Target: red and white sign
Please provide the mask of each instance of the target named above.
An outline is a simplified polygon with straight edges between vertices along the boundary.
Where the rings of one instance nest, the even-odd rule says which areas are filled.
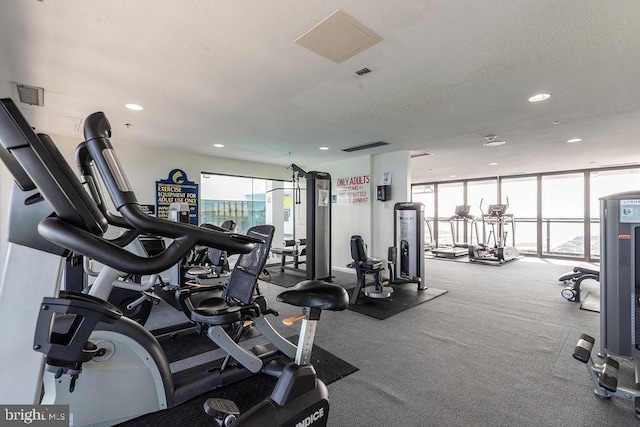
[[[335,191],[337,204],[342,205],[366,203],[369,203],[370,183],[370,174],[359,175],[348,177],[337,178]]]

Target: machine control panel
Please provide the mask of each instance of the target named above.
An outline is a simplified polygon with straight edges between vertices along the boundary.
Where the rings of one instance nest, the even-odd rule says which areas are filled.
[[[620,223],[640,223],[640,199],[621,199],[620,202]]]

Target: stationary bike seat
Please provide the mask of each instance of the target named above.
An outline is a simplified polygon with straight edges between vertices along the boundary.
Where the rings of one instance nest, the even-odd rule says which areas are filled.
[[[323,310],[339,311],[345,310],[349,303],[348,295],[345,289],[340,286],[316,280],[306,280],[299,283],[291,289],[281,293],[276,297],[277,301],[286,303],[297,306],[315,308]]]

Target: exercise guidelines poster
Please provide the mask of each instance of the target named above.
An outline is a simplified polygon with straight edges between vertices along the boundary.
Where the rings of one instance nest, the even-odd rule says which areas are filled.
[[[189,217],[189,222],[194,225],[198,225],[198,184],[188,180],[187,174],[182,169],[174,169],[169,172],[167,179],[156,181],[156,207],[157,217],[167,219],[169,207],[171,203],[186,203],[189,207],[190,214]]]

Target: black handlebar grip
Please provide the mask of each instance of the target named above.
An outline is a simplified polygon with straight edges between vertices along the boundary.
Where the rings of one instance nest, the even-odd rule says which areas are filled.
[[[111,134],[111,127],[104,113],[102,112],[96,112],[87,117],[84,128],[85,142],[92,158],[103,178],[104,182],[117,210],[123,206],[129,204],[138,203],[130,184],[126,177],[113,148],[108,138]]]
[[[49,217],[40,222],[38,226],[38,233],[48,240],[61,246],[88,257],[117,270],[140,275],[154,274],[169,269],[179,260],[186,256],[190,249],[195,244],[191,236],[175,239],[163,253],[157,256],[148,258],[138,256],[101,237],[94,235],[56,217]]]
[[[130,228],[130,225],[121,216],[115,215],[110,211],[104,198],[99,186],[97,176],[95,165],[87,147],[86,143],[83,142],[77,146],[75,154],[76,162],[77,167],[85,182],[89,192],[100,210],[107,220],[109,224],[122,228]]]

